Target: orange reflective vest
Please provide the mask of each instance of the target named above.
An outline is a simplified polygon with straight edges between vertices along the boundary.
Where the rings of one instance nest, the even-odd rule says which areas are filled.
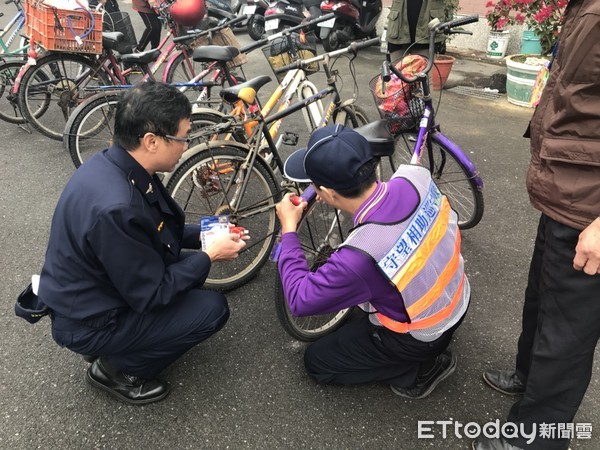
[[[376,317],[381,325],[396,332],[409,333],[419,340],[430,341],[436,339],[459,320],[467,309],[470,295],[470,289],[464,270],[460,246],[461,242],[456,213],[452,210],[446,196],[442,195],[432,179],[428,169],[415,165],[402,165],[393,177],[403,177],[410,181],[419,193],[419,205],[411,216],[399,223],[374,223],[366,222],[357,226],[342,245],[348,247],[355,248],[371,256],[383,274],[400,292],[410,323],[399,322],[376,311]]]

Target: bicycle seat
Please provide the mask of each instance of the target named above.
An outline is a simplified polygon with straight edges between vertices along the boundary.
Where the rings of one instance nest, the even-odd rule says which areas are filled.
[[[226,46],[209,45],[195,48],[193,52],[193,60],[197,62],[210,62],[214,61],[221,62],[228,62],[232,60],[240,54],[240,51],[236,47]]]
[[[102,32],[102,46],[112,50],[115,50],[118,46],[118,44],[122,42],[125,37],[123,33],[119,32]]]
[[[161,53],[160,49],[154,49],[138,53],[134,53],[123,55],[121,57],[122,62],[131,63],[140,65],[141,64],[148,64],[157,60]]]
[[[355,131],[362,135],[370,144],[373,156],[378,157],[389,156],[393,154],[395,149],[394,142],[394,138],[390,131],[389,126],[386,120],[378,120],[354,129]]]
[[[239,99],[240,99],[249,104],[254,103],[258,90],[267,83],[271,81],[270,76],[263,75],[240,84],[222,89],[220,94],[224,101],[230,103],[234,103]]]

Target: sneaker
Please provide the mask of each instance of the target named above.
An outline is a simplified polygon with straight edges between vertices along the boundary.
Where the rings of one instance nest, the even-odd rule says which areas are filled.
[[[457,363],[457,358],[448,349],[436,357],[432,368],[423,374],[419,374],[415,383],[412,387],[406,388],[390,385],[391,389],[395,394],[406,398],[417,399],[421,399],[426,397],[431,394],[437,385],[449,376],[455,371]]]

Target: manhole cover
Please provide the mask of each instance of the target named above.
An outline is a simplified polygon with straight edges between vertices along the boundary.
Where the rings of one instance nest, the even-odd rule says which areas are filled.
[[[465,86],[456,86],[456,87],[448,89],[448,91],[463,95],[467,95],[482,99],[489,100],[495,100],[500,98],[501,94],[491,91],[487,91],[482,88],[477,88]]]

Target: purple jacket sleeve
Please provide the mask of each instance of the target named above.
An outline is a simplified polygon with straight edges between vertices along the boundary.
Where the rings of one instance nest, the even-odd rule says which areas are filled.
[[[373,264],[365,256],[347,249],[340,249],[331,256],[326,263],[315,272],[310,272],[296,233],[287,233],[282,236],[282,249],[279,259],[278,266],[282,281],[285,295],[292,313],[297,316],[304,316],[334,312],[372,300],[373,295],[369,283],[362,277],[366,272],[360,269]]]

